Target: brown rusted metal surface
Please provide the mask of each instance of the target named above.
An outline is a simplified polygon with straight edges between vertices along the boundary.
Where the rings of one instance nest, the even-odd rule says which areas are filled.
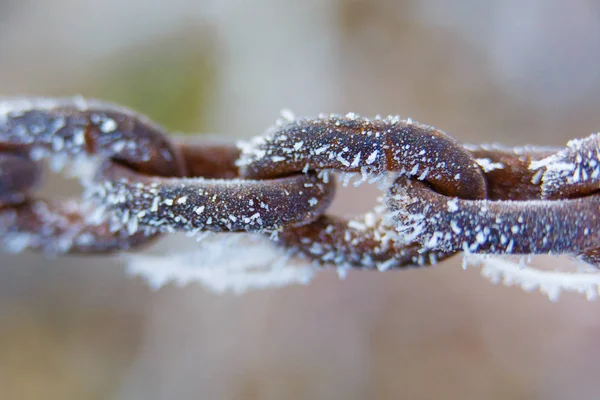
[[[132,111],[105,103],[80,99],[7,99],[0,99],[0,242],[12,251],[31,248],[54,252],[103,252],[127,249],[147,242],[161,233],[183,231],[192,235],[207,231],[265,233],[294,253],[321,264],[384,269],[431,264],[462,251],[489,254],[568,254],[598,265],[600,196],[596,194],[600,179],[599,135],[572,141],[564,148],[504,148],[496,146],[463,146],[444,132],[420,123],[395,117],[368,119],[353,114],[280,121],[263,135],[238,146],[224,143],[172,140],[164,129]],[[33,192],[39,181],[41,159],[48,159],[58,170],[67,161],[76,161],[74,172],[96,171],[86,180],[84,199],[61,202],[36,198]],[[349,183],[378,182],[384,190],[383,202],[370,212],[351,219],[326,214],[335,193],[334,174]]]

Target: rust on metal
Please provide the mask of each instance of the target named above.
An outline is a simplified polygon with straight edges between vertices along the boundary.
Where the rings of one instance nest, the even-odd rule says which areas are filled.
[[[106,252],[128,249],[147,243],[162,233],[181,231],[194,235],[203,232],[247,232],[268,235],[294,254],[324,265],[385,269],[434,264],[459,252],[491,254],[569,254],[597,266],[600,262],[599,219],[600,135],[570,141],[565,148],[465,146],[439,129],[398,117],[368,119],[352,114],[281,120],[264,134],[238,145],[173,139],[163,128],[131,110],[103,102],[81,99],[0,98],[0,243],[13,252],[29,248],[55,253],[80,252]],[[379,183],[385,194],[375,209],[352,219],[326,214],[335,194],[335,175],[346,184]],[[40,160],[46,160],[58,171],[70,162],[76,163],[70,170],[84,176],[85,189],[83,198],[64,201],[40,199],[34,192],[41,178]]]

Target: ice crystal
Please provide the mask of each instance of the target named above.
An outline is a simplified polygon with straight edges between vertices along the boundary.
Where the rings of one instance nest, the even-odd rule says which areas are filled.
[[[588,300],[595,300],[600,295],[600,274],[596,272],[590,272],[590,269],[582,271],[571,272],[544,270],[532,268],[522,261],[518,264],[507,259],[495,256],[465,255],[466,264],[481,267],[481,274],[494,283],[502,283],[508,286],[518,286],[527,291],[538,290],[547,296],[552,301],[557,301],[563,292],[573,292],[585,295]]]
[[[573,139],[567,143],[567,147],[546,158],[531,163],[530,169],[542,171],[541,179],[542,189],[542,194],[544,198],[554,198],[565,194],[569,195],[573,192],[580,192],[582,188],[589,186],[592,189],[584,189],[584,192],[579,194],[587,194],[587,192],[595,191],[597,186],[600,181],[600,134],[594,134],[584,139]]]
[[[160,255],[138,254],[126,256],[127,270],[130,274],[143,277],[155,290],[170,283],[182,286],[197,282],[210,290],[219,293],[226,292],[243,293],[250,290],[284,286],[294,284],[308,284],[318,269],[310,264],[291,258],[287,251],[275,244],[266,237],[237,234],[215,234],[202,240],[192,249],[169,251]]]

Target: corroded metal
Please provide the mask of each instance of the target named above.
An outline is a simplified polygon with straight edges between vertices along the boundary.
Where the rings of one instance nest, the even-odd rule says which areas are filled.
[[[207,231],[265,233],[295,254],[324,265],[385,269],[431,264],[460,252],[495,254],[569,254],[595,265],[599,263],[600,157],[600,135],[572,141],[564,148],[504,148],[496,146],[463,146],[441,130],[406,119],[395,117],[368,119],[352,114],[281,120],[263,135],[235,146],[230,144],[173,140],[161,126],[130,110],[102,102],[79,99],[6,99],[0,99],[0,242],[11,251],[32,248],[52,252],[103,252],[127,249],[146,243],[161,233],[183,231],[193,235]],[[326,214],[336,189],[331,174],[339,175],[344,183],[378,182],[384,189],[383,201],[373,210],[355,218],[343,218]],[[59,201],[36,198],[33,192],[40,180],[40,161],[47,159],[56,170],[65,167],[85,179],[85,196],[80,200]]]

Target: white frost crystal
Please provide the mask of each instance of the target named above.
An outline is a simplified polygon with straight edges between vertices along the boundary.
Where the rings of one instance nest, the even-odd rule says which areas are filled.
[[[538,290],[548,296],[551,301],[557,301],[562,292],[573,292],[585,295],[588,300],[594,300],[600,295],[600,274],[591,267],[579,271],[569,272],[554,270],[544,270],[530,267],[522,261],[518,264],[511,261],[505,257],[491,256],[465,255],[465,263],[469,265],[480,266],[482,275],[494,283],[502,283],[507,286],[518,286],[527,291]]]
[[[278,246],[266,237],[243,234],[213,234],[196,244],[194,248],[172,251],[162,255],[130,254],[125,256],[130,274],[144,277],[153,288],[157,289],[169,283],[173,283],[181,286],[196,282],[200,283],[210,290],[218,293],[227,292],[242,293],[250,290],[284,286],[292,284],[308,284],[318,268],[300,260],[290,259],[285,249]]]

